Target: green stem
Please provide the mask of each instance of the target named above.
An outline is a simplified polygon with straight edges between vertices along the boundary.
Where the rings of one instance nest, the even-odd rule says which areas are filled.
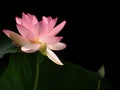
[[[34,90],[37,90],[38,83],[39,75],[40,64],[42,63],[42,60],[40,60],[40,53],[37,53],[36,68],[36,74],[34,86]]]
[[[98,82],[97,90],[100,90],[101,80],[101,78]]]

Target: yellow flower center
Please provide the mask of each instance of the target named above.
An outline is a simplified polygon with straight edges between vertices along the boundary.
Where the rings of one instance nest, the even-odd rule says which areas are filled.
[[[45,42],[40,42],[40,39],[39,38],[35,38],[33,42],[32,40],[31,43],[36,43],[41,45],[39,51],[44,55],[46,55],[46,52],[47,46]]]

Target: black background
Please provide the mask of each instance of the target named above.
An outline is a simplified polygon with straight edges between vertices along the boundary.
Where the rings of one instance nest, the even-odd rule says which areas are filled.
[[[3,29],[8,28],[6,29],[16,30],[15,21],[15,17],[17,16],[21,17],[22,12],[29,13],[33,14],[37,16],[38,20],[41,20],[42,15],[43,16],[52,16],[53,18],[58,17],[58,23],[62,22],[64,19],[67,22],[65,26],[62,31],[57,35],[59,35],[64,37],[62,41],[67,44],[67,48],[61,51],[55,53],[64,57],[64,61],[69,61],[82,66],[85,68],[92,70],[97,71],[101,65],[105,64],[106,73],[106,77],[116,88],[119,84],[119,77],[118,60],[114,54],[113,47],[114,46],[112,40],[114,36],[111,32],[112,28],[113,30],[112,21],[113,14],[112,11],[112,5],[109,5],[109,3],[101,2],[86,2],[60,1],[56,1],[50,2],[52,1],[29,0],[24,1],[26,0],[22,1],[2,1],[0,4],[0,31]],[[0,34],[2,34],[2,32],[0,32]]]

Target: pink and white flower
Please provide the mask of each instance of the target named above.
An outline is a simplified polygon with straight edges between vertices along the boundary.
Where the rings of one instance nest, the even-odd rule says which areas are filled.
[[[32,53],[38,51],[39,51],[44,55],[45,55],[51,60],[55,63],[59,65],[63,65],[63,64],[57,56],[52,50],[61,50],[65,48],[66,46],[67,45],[61,42],[59,41],[61,41],[63,37],[60,37],[56,36],[63,28],[66,23],[66,21],[61,22],[59,25],[55,26],[57,21],[57,18],[53,19],[52,18],[51,16],[47,17],[43,16],[41,21],[38,21],[35,15],[32,15],[28,13],[29,14],[22,13],[22,18],[17,17],[15,18],[16,20],[16,26],[20,34],[18,34],[12,31],[5,29],[3,31],[9,38],[13,40],[16,44],[20,46],[22,51],[26,53]]]

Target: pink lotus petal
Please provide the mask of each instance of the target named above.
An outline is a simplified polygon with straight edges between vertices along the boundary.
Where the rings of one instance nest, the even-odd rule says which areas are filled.
[[[22,13],[22,18],[23,20],[28,18],[28,15],[23,12]]]
[[[47,17],[43,16],[42,19],[42,20],[44,27],[46,27],[45,31],[46,29],[46,33],[47,33],[53,29],[57,21],[57,18],[53,19],[52,18],[51,16]]]
[[[59,33],[62,29],[66,23],[66,21],[64,21],[58,25],[52,30],[48,33],[49,36],[53,36]]]
[[[32,28],[32,23],[33,17],[32,16],[27,14],[27,15],[23,13],[22,16],[22,25],[28,29],[31,30]]]
[[[51,16],[47,17],[43,16],[42,19],[42,24],[47,35],[48,31],[49,33],[51,29],[52,30],[56,23],[57,18],[56,20],[52,20],[52,17]]]
[[[37,23],[33,26],[33,28],[32,32],[35,32],[36,28],[38,28],[37,30],[39,30],[36,32],[40,31],[38,32],[44,31],[44,37],[45,35],[48,31],[48,25],[43,21],[41,21]],[[36,27],[36,26],[37,26],[38,27]]]
[[[38,21],[36,17],[37,16],[32,15],[28,13],[29,14],[22,13],[22,25],[28,29],[32,31],[34,29],[33,27],[37,22],[38,24]]]
[[[27,21],[27,16],[23,11],[22,13],[22,22],[23,20]]]
[[[47,18],[48,22],[51,21],[52,21],[52,17],[50,16],[48,17]]]
[[[33,19],[32,24],[34,25],[38,23],[37,17],[34,15],[33,14]]]
[[[26,16],[27,16],[27,21],[31,22],[32,25],[36,25],[34,24],[38,23],[37,17],[34,15],[28,13]]]
[[[3,31],[10,39],[10,32],[12,32],[12,31],[5,29]]]
[[[38,51],[40,47],[40,44],[30,44],[22,46],[21,50],[24,52],[28,53],[32,53]]]
[[[58,43],[50,45],[47,46],[52,50],[61,50],[65,48],[66,48],[66,44],[59,42]]]
[[[35,39],[35,35],[28,29],[21,25],[18,24],[16,25],[19,32],[23,37],[29,39],[30,40],[34,40]]]
[[[29,20],[30,18],[31,22],[33,19],[33,15],[28,13],[26,15]]]
[[[20,24],[21,26],[22,20],[22,19],[18,17],[15,18],[17,24]]]
[[[46,24],[48,24],[48,18],[44,16],[42,17],[42,21]]]
[[[63,64],[53,51],[52,51],[49,49],[47,49],[47,55],[50,60],[59,65],[63,65]]]
[[[20,46],[25,45],[30,43],[28,40],[22,37],[18,34],[9,30],[3,30],[4,33],[17,44]]]
[[[35,24],[33,28],[34,28],[32,32],[37,36],[40,37],[44,35],[45,35],[45,30],[43,29],[45,29],[42,23],[43,22],[37,22],[39,23]]]
[[[49,29],[48,24],[47,24],[43,21],[41,21],[41,25],[45,33],[47,34]]]
[[[48,36],[44,37],[43,38],[41,37],[39,41],[42,42],[44,42],[48,44],[49,45],[50,44],[54,44],[60,41],[62,41],[60,40],[64,37],[60,37],[52,36],[50,37]]]
[[[48,23],[49,31],[48,32],[52,30],[54,27],[57,21],[57,18],[56,18],[52,20],[49,20],[49,25]]]

